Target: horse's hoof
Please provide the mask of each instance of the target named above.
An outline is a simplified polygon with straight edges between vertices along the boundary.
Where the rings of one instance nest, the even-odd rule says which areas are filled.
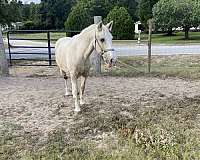
[[[67,92],[66,91],[65,96],[72,96],[72,93]]]
[[[75,108],[74,112],[77,113],[81,111],[81,109],[79,108]]]
[[[80,100],[80,105],[84,105],[85,103],[85,101],[84,100]]]

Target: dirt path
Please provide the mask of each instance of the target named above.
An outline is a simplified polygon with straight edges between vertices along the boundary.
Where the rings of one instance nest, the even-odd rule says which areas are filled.
[[[62,78],[45,78],[9,77],[11,78],[0,78],[0,131],[12,124],[19,126],[14,129],[17,134],[31,133],[32,136],[37,135],[44,140],[48,135],[48,134],[61,127],[65,129],[65,132],[74,133],[70,131],[81,124],[84,130],[95,130],[95,118],[102,116],[108,116],[111,114],[119,113],[121,115],[130,117],[134,116],[132,113],[136,106],[144,106],[148,107],[160,101],[163,101],[171,98],[182,99],[185,97],[189,97],[200,96],[200,81],[191,82],[178,79],[167,79],[163,80],[155,78],[131,78],[95,77],[89,78],[86,89],[86,100],[88,103],[82,107],[83,112],[79,115],[74,115],[73,110],[73,102],[72,97],[64,97],[64,86]],[[94,128],[87,126],[88,123],[93,124]]]

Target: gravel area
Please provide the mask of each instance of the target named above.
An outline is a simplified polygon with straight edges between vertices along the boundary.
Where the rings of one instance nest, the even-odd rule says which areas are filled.
[[[8,124],[13,124],[20,126],[13,132],[20,133],[31,133],[31,135],[37,135],[41,138],[45,138],[50,133],[58,128],[62,127],[66,132],[70,132],[79,123],[85,124],[81,127],[88,127],[86,122],[93,121],[94,115],[97,116],[110,115],[107,113],[116,112],[114,111],[120,112],[121,115],[130,117],[135,116],[129,111],[134,109],[135,106],[144,106],[148,107],[157,102],[173,98],[182,100],[185,97],[191,98],[196,96],[200,96],[200,81],[189,81],[173,78],[168,79],[148,78],[125,78],[103,77],[90,77],[87,82],[85,96],[87,104],[82,107],[82,111],[78,116],[73,113],[74,105],[72,97],[64,97],[64,84],[62,78],[54,77],[22,77],[16,76],[12,77],[0,78],[0,133],[6,127],[10,128]]]

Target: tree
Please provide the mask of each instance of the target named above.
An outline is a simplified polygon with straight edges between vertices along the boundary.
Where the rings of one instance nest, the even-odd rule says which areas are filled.
[[[132,18],[134,20],[138,20],[137,10],[138,2],[137,0],[116,0],[118,1],[114,1],[116,2],[111,4],[112,6],[113,9],[113,6],[125,7]]]
[[[147,22],[147,21],[153,17],[152,9],[153,7],[159,0],[141,0],[139,1],[138,12],[140,20],[147,30],[148,27]]]
[[[66,18],[70,12],[71,8],[75,2],[75,0],[41,0],[40,9],[40,15],[41,21],[40,21],[43,27],[43,28],[48,29],[59,29],[64,28],[64,23]]]
[[[106,19],[105,20],[106,22],[110,22],[112,20],[114,21],[112,33],[116,39],[133,39],[134,37],[134,23],[130,15],[126,9],[127,8],[121,7],[116,6],[110,11]]]
[[[176,19],[178,15],[177,16],[176,8],[173,6],[175,5],[173,0],[161,0],[154,6],[153,11],[154,22],[157,26],[156,27],[168,32],[168,35],[171,35],[173,31],[171,30],[175,27],[178,27],[178,24],[181,22],[178,22],[178,19]]]
[[[6,0],[0,0],[0,24],[4,25],[4,24],[8,23],[8,19],[7,14],[8,16],[7,11],[8,13],[8,7],[7,9],[8,5],[8,1]]]
[[[21,1],[13,0],[11,1],[10,1],[8,10],[8,14],[10,22],[15,22],[22,21],[22,11],[21,13],[22,9],[22,5],[23,5]]]
[[[93,19],[91,9],[91,5],[88,1],[88,3],[82,2],[84,1],[79,1],[72,9],[72,10],[69,15],[65,23],[65,28],[71,30],[81,30],[90,25],[93,23]]]
[[[178,0],[180,1],[176,6],[177,14],[178,12],[179,16],[180,27],[181,25],[184,29],[185,33],[185,39],[189,39],[189,31],[191,27],[195,27],[199,25],[200,23],[199,10],[200,12],[200,2],[193,0]]]
[[[175,27],[183,27],[185,32],[185,38],[188,39],[189,39],[189,31],[191,27],[197,27],[200,23],[200,16],[199,18],[200,12],[200,2],[199,2],[196,0],[161,0],[154,6],[153,11],[153,13],[156,25],[158,26],[156,27],[167,29]]]
[[[128,12],[132,19],[138,19],[136,16],[137,0],[94,0],[78,0],[76,4],[72,9],[72,11],[69,16],[68,18],[68,22],[65,23],[67,28],[76,29],[80,30],[92,23],[93,23],[93,17],[96,16],[102,16],[104,20],[108,14],[115,6],[122,7],[126,8],[126,9]],[[86,22],[84,22],[84,19],[82,20],[83,17],[87,18]],[[75,20],[78,19],[78,21]]]
[[[30,15],[31,13],[30,8],[30,4],[24,4],[22,7],[22,17],[23,21],[26,21],[30,19]]]
[[[4,25],[5,24],[11,25],[11,22],[14,22],[21,21],[22,16],[21,13],[22,2],[21,1],[13,0],[8,2],[7,0],[1,0],[0,3],[0,23]]]
[[[103,16],[101,17],[105,18],[109,12],[110,6],[109,7],[109,2],[104,0],[79,0],[81,4],[82,3],[88,4],[87,5],[89,8],[90,6],[91,16]]]

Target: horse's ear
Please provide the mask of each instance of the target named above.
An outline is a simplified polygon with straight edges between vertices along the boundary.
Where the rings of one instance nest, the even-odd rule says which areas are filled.
[[[98,31],[102,31],[103,23],[102,21],[98,23],[97,26]]]
[[[106,25],[106,26],[109,30],[111,32],[112,31],[113,21],[111,21],[111,22]]]

